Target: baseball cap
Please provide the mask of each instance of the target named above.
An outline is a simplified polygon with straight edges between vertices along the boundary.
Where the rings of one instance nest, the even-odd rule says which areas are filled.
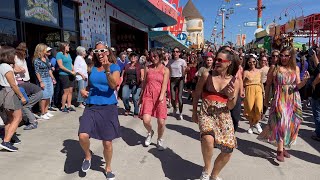
[[[53,49],[51,47],[47,47],[46,51],[49,51]]]
[[[132,50],[133,49],[129,48],[128,47],[127,52],[132,52]]]

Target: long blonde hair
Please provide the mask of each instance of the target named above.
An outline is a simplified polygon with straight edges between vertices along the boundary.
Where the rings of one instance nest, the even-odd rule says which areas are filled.
[[[35,49],[33,60],[34,62],[34,60],[39,58],[40,59],[45,56],[45,52],[47,48],[47,45],[46,45],[42,43],[41,43],[37,45]]]

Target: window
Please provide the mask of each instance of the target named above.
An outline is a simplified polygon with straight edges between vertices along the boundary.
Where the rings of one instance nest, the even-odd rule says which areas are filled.
[[[0,0],[0,5],[1,3],[0,10],[0,16],[13,17],[15,17],[15,4],[14,2],[16,1],[12,0],[8,1],[9,0]]]
[[[79,45],[78,42],[79,42],[78,37],[79,37],[78,33],[69,31],[64,31],[64,41],[68,42],[70,46],[70,48],[75,49],[77,49],[75,48]]]
[[[42,1],[44,0],[38,1],[40,0],[35,1],[27,0],[20,0],[20,8],[21,18],[30,21],[40,24],[48,25],[59,26],[58,0],[50,0]]]
[[[69,0],[63,0],[62,9],[63,23],[64,29],[72,30],[76,30],[76,20],[77,22],[76,14],[76,10],[74,2],[73,2]]]
[[[0,44],[14,45],[13,44],[16,40],[17,42],[18,37],[17,36],[17,26],[16,21],[9,20],[0,18]]]

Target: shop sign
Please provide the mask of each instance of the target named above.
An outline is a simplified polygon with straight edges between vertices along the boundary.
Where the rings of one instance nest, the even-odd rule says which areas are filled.
[[[177,35],[177,39],[180,40],[186,40],[187,39],[187,35],[185,33],[181,33]]]
[[[28,0],[27,5],[28,6],[25,11],[25,17],[30,18],[34,18],[43,21],[47,22],[51,22],[55,24],[58,22],[56,17],[54,17],[53,12],[53,6],[54,0]]]
[[[170,16],[176,20],[178,19],[178,13],[177,9],[174,8],[174,6],[167,2],[165,1],[167,0],[147,0],[157,8],[163,12]]]

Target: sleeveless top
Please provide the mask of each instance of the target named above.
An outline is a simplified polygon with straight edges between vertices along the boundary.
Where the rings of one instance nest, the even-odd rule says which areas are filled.
[[[211,75],[210,74],[206,83],[202,94],[202,98],[220,102],[227,103],[228,99],[228,97],[226,92],[228,85],[229,87],[232,81],[233,83],[236,79],[237,78],[233,76],[232,78],[226,86],[220,91],[219,92],[215,89],[212,78],[213,76]]]
[[[246,78],[243,83],[244,86],[255,85],[261,85],[261,72],[250,72],[246,74]]]

